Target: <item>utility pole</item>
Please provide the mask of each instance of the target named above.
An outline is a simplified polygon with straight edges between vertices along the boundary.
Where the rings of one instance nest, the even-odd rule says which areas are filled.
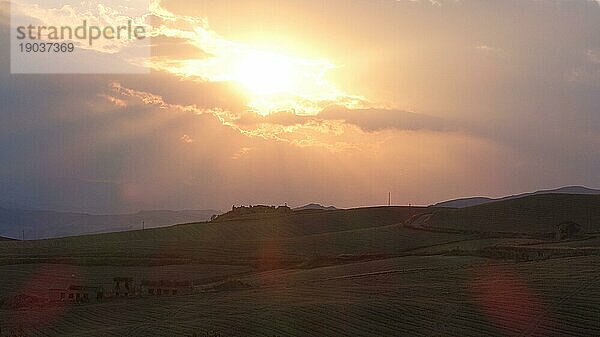
[[[391,206],[391,192],[389,192],[388,195],[388,206]]]
[[[25,232],[26,231],[22,230],[22,241],[25,241]]]
[[[145,222],[146,221],[142,220],[142,230],[145,230]]]

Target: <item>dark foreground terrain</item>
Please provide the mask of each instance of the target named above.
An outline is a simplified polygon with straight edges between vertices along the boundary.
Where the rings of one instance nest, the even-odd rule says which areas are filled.
[[[287,213],[243,215],[209,222],[138,231],[35,241],[0,241],[0,325],[3,336],[400,336],[600,336],[600,207],[600,197],[580,195],[533,196],[459,209],[391,207],[348,210],[306,210]],[[181,282],[190,286],[165,294],[142,292],[115,296],[114,277],[169,283]],[[106,293],[102,300],[74,301],[56,299],[50,289],[65,289],[74,285],[83,287],[102,286]],[[576,223],[578,230],[567,233],[560,232],[564,223]]]

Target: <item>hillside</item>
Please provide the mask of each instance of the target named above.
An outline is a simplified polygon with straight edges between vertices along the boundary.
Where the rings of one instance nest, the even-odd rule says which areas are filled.
[[[600,190],[587,188],[582,186],[568,186],[562,188],[537,191],[533,192],[514,195],[499,198],[479,197],[473,197],[456,199],[438,203],[433,205],[433,207],[456,208],[461,208],[475,206],[491,202],[502,201],[520,198],[533,195],[554,194],[570,194],[593,195],[600,195]]]
[[[102,336],[342,336],[420,336],[443,335],[462,336],[575,335],[590,336],[600,334],[597,265],[599,261],[598,234],[588,234],[582,239],[560,241],[521,235],[543,230],[554,220],[547,214],[578,221],[589,211],[591,222],[599,219],[599,196],[540,195],[462,209],[407,207],[382,207],[341,210],[308,210],[278,213],[248,213],[213,221],[142,230],[32,241],[0,241],[0,323],[4,334],[34,336],[87,336],[91,330]],[[188,293],[173,295],[138,294],[126,297],[108,297],[98,303],[49,301],[49,289],[65,289],[71,286],[100,286],[110,292],[115,278],[131,278],[136,281],[145,280],[158,284],[176,281],[192,285]],[[507,231],[507,235],[490,235]]]
[[[44,261],[67,261],[80,264],[131,264],[133,258],[139,258],[138,263],[151,264],[203,262],[256,265],[295,264],[315,255],[336,256],[340,254],[387,254],[414,247],[418,243],[402,232],[402,224],[411,217],[425,212],[427,208],[391,207],[329,211],[314,210],[296,211],[288,215],[276,216],[256,214],[237,219],[179,225],[161,228],[32,241],[7,243],[0,246],[0,263],[13,263],[34,258]],[[436,242],[441,239],[434,236],[430,239]]]
[[[219,211],[207,210],[171,211],[166,210],[146,211],[130,214],[104,215],[97,215],[81,213],[46,211],[0,208],[0,235],[20,239],[24,230],[26,239],[38,239],[89,234],[131,230],[141,228],[143,222],[147,228],[168,226],[176,224],[203,221],[207,220]]]
[[[585,232],[600,232],[600,195],[554,194],[540,194],[500,201],[459,209],[440,209],[433,208],[432,214],[421,225],[428,228],[459,230],[481,232],[530,233],[550,233],[554,231],[554,226],[562,222],[572,221],[582,225]]]
[[[336,210],[337,208],[333,206],[325,206],[315,203],[311,203],[300,207],[294,208],[294,210]]]

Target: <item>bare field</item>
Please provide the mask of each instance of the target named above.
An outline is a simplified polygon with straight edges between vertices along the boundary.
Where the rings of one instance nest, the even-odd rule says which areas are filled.
[[[138,280],[146,279],[169,280],[187,280],[199,282],[204,282],[251,271],[251,268],[242,266],[216,265],[195,265],[191,264],[156,266],[124,266],[120,267],[110,266],[86,266],[55,264],[20,264],[0,266],[0,275],[2,275],[2,282],[0,282],[0,298],[24,292],[38,296],[46,296],[49,288],[63,288],[70,285],[86,285],[101,286],[108,288],[113,287],[113,278],[118,277],[131,277]]]
[[[225,336],[328,336],[351,335],[370,336],[393,335],[435,335],[464,336],[499,335],[598,335],[600,331],[599,313],[600,287],[593,266],[599,262],[597,257],[551,260],[532,263],[491,263],[485,259],[434,256],[430,257],[408,257],[304,270],[283,270],[259,273],[245,277],[244,281],[252,285],[251,289],[200,293],[172,298],[124,300],[91,305],[78,305],[67,308],[55,317],[51,309],[28,312],[3,312],[4,329],[26,326],[31,336],[83,336],[87,335],[128,336],[191,335],[200,332],[218,332]],[[572,270],[580,271],[575,277]]]
[[[16,295],[43,295],[46,288],[65,287],[71,284],[111,286],[113,277],[156,280],[184,280],[193,282],[193,292],[168,297],[140,296],[129,298],[108,298],[98,303],[67,303],[56,305],[0,306],[0,323],[3,336],[340,336],[578,336],[600,335],[600,275],[597,271],[600,255],[578,255],[579,247],[598,247],[596,233],[585,233],[584,238],[559,242],[524,236],[522,232],[494,237],[489,227],[481,235],[413,228],[412,220],[436,209],[410,208],[374,208],[348,211],[304,212],[287,216],[239,219],[219,222],[192,224],[142,231],[25,242],[13,241],[0,243],[0,298],[8,299]],[[483,257],[479,252],[490,248],[519,251],[538,247],[577,253],[572,256],[547,256],[538,259],[524,260],[490,256]]]

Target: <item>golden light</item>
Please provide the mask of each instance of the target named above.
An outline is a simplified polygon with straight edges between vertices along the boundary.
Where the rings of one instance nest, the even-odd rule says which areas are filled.
[[[242,85],[246,91],[252,95],[268,96],[294,92],[300,90],[301,77],[298,70],[290,60],[278,55],[265,53],[253,53],[238,60],[233,73],[233,80]]]
[[[309,59],[298,55],[293,56],[277,48],[277,52],[225,39],[214,32],[198,25],[192,32],[173,29],[162,31],[166,35],[188,39],[209,57],[180,59],[154,58],[149,66],[156,70],[168,71],[180,76],[198,78],[203,81],[216,82],[231,82],[239,85],[246,96],[248,108],[261,114],[266,115],[274,112],[287,111],[305,115],[316,114],[329,104],[347,105],[349,101],[360,101],[360,98],[347,95],[326,78],[326,73],[336,67],[326,59]]]
[[[248,95],[248,106],[255,111],[264,115],[279,111],[293,111],[299,114],[315,114],[322,109],[321,102],[330,102],[335,101],[344,94],[323,77],[334,66],[326,60],[312,60],[286,55],[249,49],[237,54],[233,58],[231,74],[228,79],[239,84]]]

